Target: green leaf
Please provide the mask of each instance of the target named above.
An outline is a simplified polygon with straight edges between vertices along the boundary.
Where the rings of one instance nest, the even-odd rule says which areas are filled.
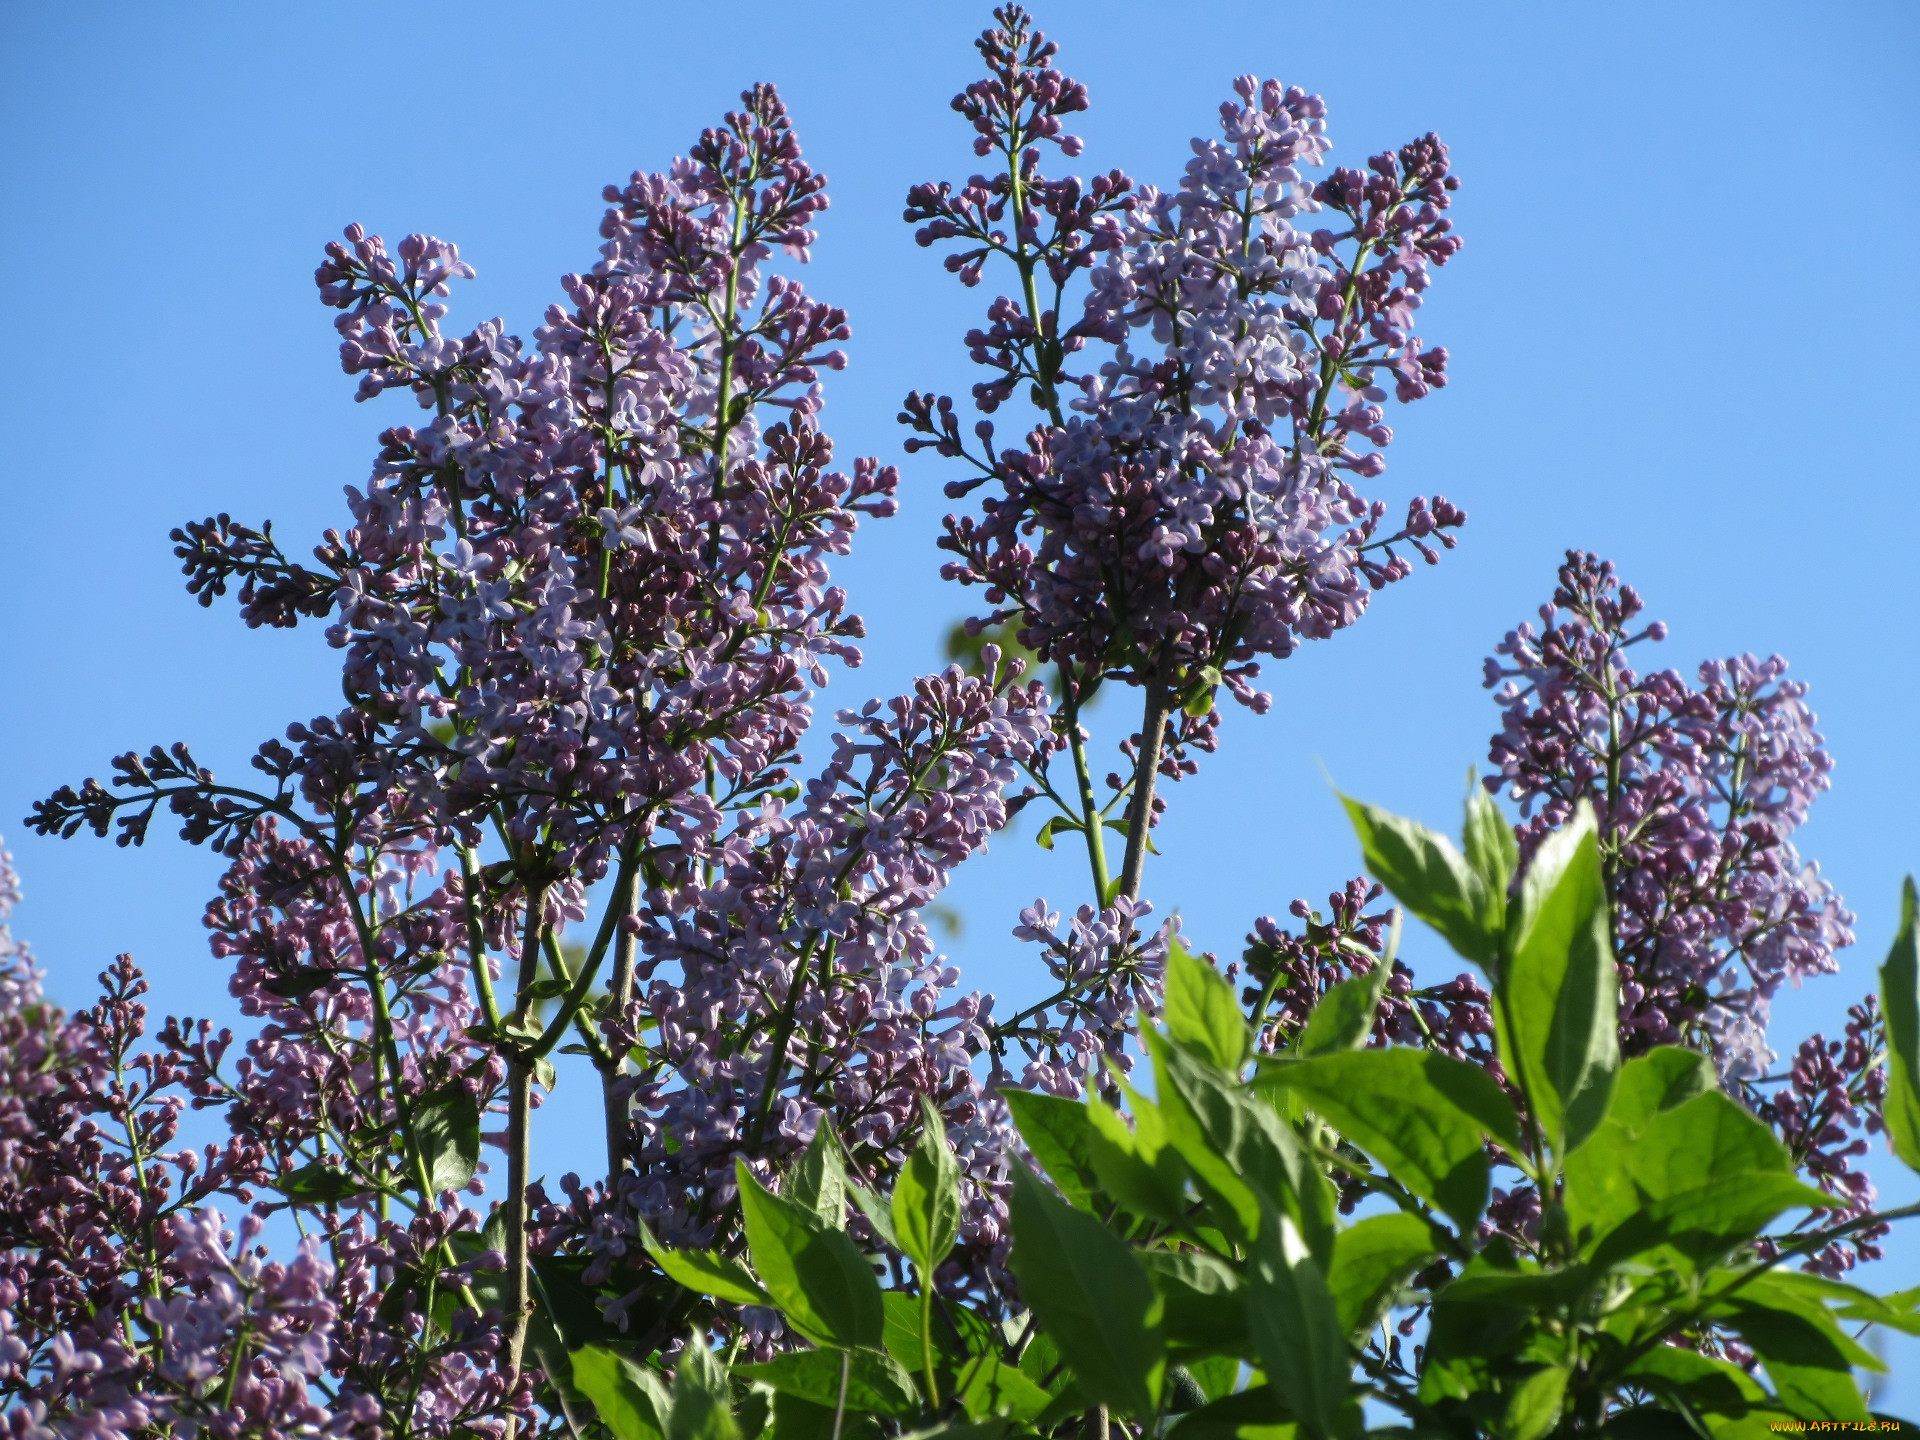
[[[1333,1235],[1333,1196],[1325,1177],[1304,1152],[1291,1127],[1238,1083],[1149,1030],[1143,1037],[1154,1063],[1161,1111],[1169,1141],[1192,1169],[1198,1183],[1224,1207],[1220,1218],[1244,1241],[1252,1241],[1262,1224],[1262,1200],[1273,1202],[1292,1216],[1316,1256],[1330,1253]]]
[[[1593,1252],[1593,1264],[1605,1267],[1664,1245],[1696,1264],[1705,1264],[1749,1240],[1780,1212],[1793,1208],[1824,1208],[1832,1198],[1794,1179],[1792,1160],[1768,1127],[1717,1089],[1655,1114],[1634,1137],[1611,1122],[1601,1131],[1593,1166],[1574,1166],[1568,1174],[1568,1216],[1578,1232],[1590,1227],[1601,1237]]]
[[[1501,1432],[1504,1440],[1542,1440],[1554,1427],[1560,1416],[1569,1377],[1567,1370],[1558,1366],[1548,1366],[1530,1375],[1515,1388],[1508,1402]]]
[[[1036,843],[1042,848],[1050,851],[1055,848],[1054,837],[1061,834],[1076,833],[1086,833],[1084,825],[1065,816],[1056,815],[1047,819],[1042,825],[1036,835]]]
[[[1097,1098],[1090,1098],[1082,1107],[1088,1124],[1087,1150],[1097,1182],[1097,1192],[1133,1214],[1169,1222],[1181,1219],[1187,1206],[1184,1190],[1186,1171],[1180,1152],[1168,1144],[1159,1107],[1137,1097],[1133,1105],[1134,1126],[1130,1127],[1122,1114]]]
[[[1583,1142],[1605,1117],[1618,1064],[1618,980],[1610,942],[1610,906],[1604,885],[1593,809],[1582,803],[1571,823],[1544,839],[1522,877],[1508,935],[1507,955],[1496,978],[1496,1021],[1503,1065],[1523,1090],[1555,1156],[1563,1159]]]
[[[1407,909],[1438,931],[1458,953],[1487,969],[1498,961],[1500,932],[1485,923],[1491,907],[1485,884],[1448,839],[1414,822],[1343,796],[1342,802],[1360,840],[1367,870],[1382,882]]]
[[[596,1346],[586,1346],[571,1352],[571,1370],[574,1386],[591,1401],[599,1417],[617,1440],[664,1440],[669,1402],[667,1388],[656,1374],[615,1353]]]
[[[1243,1391],[1215,1397],[1210,1403],[1179,1418],[1169,1434],[1172,1440],[1295,1440],[1301,1433],[1273,1388],[1265,1384],[1257,1384]]]
[[[1909,875],[1902,887],[1900,926],[1879,979],[1887,1045],[1886,1088],[1882,1115],[1890,1148],[1909,1167],[1920,1171],[1920,923],[1915,912],[1920,909],[1914,879]]]
[[[997,1416],[1020,1422],[1030,1422],[1046,1411],[1052,1399],[1049,1394],[1015,1367],[990,1354],[981,1354],[966,1362],[960,1369],[957,1396],[968,1416],[975,1421]]]
[[[668,1276],[689,1290],[731,1303],[771,1307],[775,1303],[747,1269],[737,1261],[715,1252],[702,1250],[672,1250],[660,1243],[644,1222],[639,1222],[639,1237],[648,1254]]]
[[[280,1177],[275,1187],[289,1200],[308,1205],[329,1205],[370,1192],[374,1187],[331,1165],[316,1161],[297,1168]]]
[[[742,1159],[735,1162],[743,1217],[753,1264],[765,1289],[794,1328],[815,1344],[850,1349],[879,1347],[882,1339],[884,1320],[880,1288],[870,1265],[843,1231],[827,1226],[814,1212],[765,1190]]]
[[[1664,1199],[1730,1176],[1760,1173],[1792,1174],[1792,1158],[1767,1126],[1726,1095],[1714,1089],[1654,1115],[1641,1130],[1638,1143],[1627,1158],[1633,1179],[1651,1199]]]
[[[847,1179],[844,1153],[826,1116],[822,1113],[810,1143],[789,1175],[784,1193],[834,1228],[845,1229],[847,1195]]]
[[[1203,1252],[1158,1250],[1139,1253],[1165,1303],[1163,1325],[1169,1343],[1188,1351],[1240,1354],[1247,1348],[1248,1338],[1244,1283],[1239,1273],[1224,1260]]]
[[[413,1126],[434,1194],[461,1190],[472,1181],[478,1164],[480,1148],[480,1113],[476,1100],[464,1087],[456,1083],[429,1094],[414,1111]]]
[[[775,1393],[772,1402],[773,1422],[769,1440],[833,1440],[835,1433],[835,1410],[833,1406],[821,1406],[794,1396]],[[860,1414],[842,1415],[838,1440],[881,1440],[881,1427],[878,1419]]]
[[[1000,1092],[1012,1114],[1018,1132],[1040,1166],[1071,1205],[1084,1210],[1091,1209],[1091,1197],[1101,1188],[1089,1154],[1091,1122],[1084,1103],[1034,1091],[1007,1089]]]
[[[1699,1052],[1673,1046],[1659,1046],[1622,1066],[1607,1118],[1622,1125],[1636,1135],[1654,1117],[1700,1095],[1720,1089],[1711,1061]]]
[[[1744,1292],[1727,1305],[1716,1307],[1716,1317],[1736,1331],[1762,1362],[1784,1408],[1803,1419],[1862,1422],[1871,1420],[1865,1402],[1850,1372],[1855,1363],[1880,1368],[1876,1359],[1843,1334],[1823,1309],[1782,1308],[1765,1302],[1767,1297]]]
[[[1303,1057],[1362,1048],[1370,1035],[1378,1006],[1393,972],[1391,963],[1383,959],[1370,970],[1337,983],[1316,1004],[1296,1045],[1296,1052]]]
[[[1626,1063],[1620,1071],[1607,1117],[1579,1150],[1567,1158],[1563,1167],[1565,1208],[1574,1240],[1582,1247],[1640,1213],[1646,1203],[1627,1165],[1642,1130],[1654,1117],[1719,1087],[1711,1063],[1700,1053],[1664,1045]]]
[[[670,1408],[667,1418],[667,1440],[741,1440],[730,1408],[730,1389],[725,1369],[705,1344],[705,1337],[695,1331],[682,1349],[670,1392]]]
[[[1682,1406],[1698,1415],[1737,1418],[1768,1403],[1766,1392],[1745,1370],[1726,1362],[1673,1346],[1659,1345],[1636,1359],[1624,1373],[1677,1409]]]
[[[920,1101],[922,1116],[921,1132],[896,1181],[891,1207],[896,1246],[917,1264],[923,1285],[930,1285],[933,1272],[952,1249],[958,1237],[960,1221],[959,1169],[945,1134],[944,1120],[924,1095]]]
[[[1178,1044],[1227,1071],[1237,1073],[1246,1056],[1248,1045],[1247,1025],[1232,984],[1207,963],[1192,955],[1176,935],[1170,942],[1165,980],[1164,1024],[1170,1037]]]
[[[1514,833],[1487,790],[1470,769],[1462,840],[1467,864],[1482,883],[1485,900],[1481,917],[1484,927],[1497,934],[1505,925],[1508,892],[1517,869],[1518,849]]]
[[[1296,1440],[1302,1433],[1272,1388],[1265,1384],[1256,1384],[1243,1391],[1223,1395],[1179,1418],[1169,1434],[1177,1440]]]
[[[1334,1053],[1262,1068],[1258,1083],[1285,1086],[1303,1095],[1311,1108],[1415,1194],[1437,1206],[1466,1231],[1476,1224],[1489,1196],[1489,1169],[1483,1146],[1490,1137],[1515,1150],[1519,1144],[1518,1124],[1509,1101],[1483,1069],[1439,1054],[1397,1047]]]
[[[1254,1249],[1248,1308],[1250,1333],[1271,1387],[1309,1435],[1326,1440],[1336,1434],[1340,1412],[1347,1401],[1352,1364],[1332,1294],[1291,1217],[1271,1212]]]
[[[1427,1263],[1437,1251],[1431,1229],[1418,1218],[1400,1211],[1364,1218],[1337,1234],[1327,1281],[1338,1312],[1342,1333],[1355,1338],[1377,1325],[1408,1277]]]
[[[736,1366],[733,1373],[766,1384],[778,1394],[791,1395],[828,1408],[837,1406],[844,1362],[847,1380],[846,1404],[848,1411],[898,1417],[917,1413],[921,1404],[911,1376],[894,1357],[878,1350],[845,1351],[816,1349],[785,1352],[766,1362]]]
[[[1162,1320],[1163,1302],[1129,1247],[1096,1220],[1056,1199],[1023,1165],[1014,1164],[1010,1212],[1014,1242],[1010,1262],[1025,1298],[1073,1371],[1079,1385],[1090,1397],[1136,1419],[1151,1418],[1157,1407],[1166,1361]]]

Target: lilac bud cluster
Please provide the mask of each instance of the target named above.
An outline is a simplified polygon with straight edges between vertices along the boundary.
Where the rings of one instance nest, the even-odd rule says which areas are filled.
[[[1629,1055],[1661,1043],[1688,1043],[1709,1051],[1731,1079],[1756,1079],[1773,1062],[1764,1040],[1769,1001],[1783,983],[1837,970],[1836,952],[1851,942],[1852,917],[1813,864],[1802,862],[1790,840],[1833,768],[1798,683],[1785,679],[1786,661],[1743,656],[1701,664],[1696,688],[1671,669],[1642,675],[1627,663],[1631,646],[1665,639],[1664,625],[1641,623],[1642,599],[1597,557],[1570,551],[1538,632],[1528,623],[1509,633],[1486,663],[1485,681],[1503,710],[1502,731],[1491,740],[1489,790],[1506,793],[1521,806],[1523,850],[1569,818],[1576,802],[1588,800],[1600,818],[1603,863],[1615,905],[1615,948],[1623,969],[1622,1039]]]
[[[1869,1211],[1875,1191],[1857,1163],[1879,1121],[1878,1013],[1871,999],[1853,1010],[1843,1040],[1808,1039],[1780,1074],[1766,1036],[1771,1000],[1781,985],[1839,969],[1837,952],[1852,942],[1853,917],[1814,863],[1802,861],[1790,838],[1827,786],[1832,766],[1800,683],[1786,679],[1786,661],[1747,655],[1700,664],[1693,685],[1673,669],[1642,674],[1628,663],[1630,648],[1666,639],[1665,625],[1642,620],[1642,598],[1597,556],[1570,551],[1538,628],[1522,623],[1485,663],[1485,682],[1503,709],[1502,730],[1491,739],[1488,789],[1519,802],[1522,820],[1515,830],[1524,853],[1586,800],[1600,819],[1602,864],[1613,905],[1613,940],[1621,978],[1621,1041],[1628,1056],[1659,1044],[1685,1044],[1711,1055],[1730,1087],[1776,1128],[1809,1179],[1834,1196],[1839,1218]],[[1877,1254],[1882,1227],[1834,1242],[1810,1263],[1831,1275]]]
[[[1241,964],[1230,973],[1247,981],[1241,997],[1254,1019],[1259,1053],[1282,1051],[1298,1037],[1314,1007],[1330,988],[1346,979],[1373,971],[1383,960],[1392,912],[1367,909],[1384,895],[1384,887],[1357,876],[1341,890],[1329,893],[1325,915],[1296,898],[1288,911],[1302,925],[1297,933],[1269,915],[1256,918]],[[1439,986],[1419,987],[1410,968],[1396,957],[1378,1008],[1369,1045],[1415,1045],[1479,1063],[1500,1075],[1492,1049],[1493,1026],[1488,992],[1466,972]]]
[[[937,954],[923,917],[957,866],[1007,822],[1006,790],[1052,741],[1045,688],[986,648],[986,676],[968,676],[957,667],[918,682],[913,694],[840,714],[829,762],[794,805],[769,796],[705,853],[702,864],[657,871],[637,915],[640,990],[606,1029],[611,1042],[648,1058],[618,1089],[624,1113],[630,1114],[632,1170],[581,1208],[541,1215],[555,1242],[573,1241],[609,1273],[641,1265],[637,1221],[675,1243],[711,1244],[735,1196],[734,1156],[779,1162],[801,1150],[825,1117],[864,1173],[890,1175],[914,1139],[922,1095],[940,1108],[975,1199],[962,1244],[984,1265],[1003,1262],[1005,1158],[1011,1138],[1003,1105],[989,1097],[973,1065],[988,1046],[991,997],[955,991],[960,972]]]
[[[1222,139],[1197,141],[1181,185],[1167,193],[1112,172],[1087,184],[1040,172],[1041,141],[1078,155],[1061,118],[1086,107],[1085,88],[1053,69],[1054,50],[1019,7],[1007,5],[977,43],[990,73],[953,102],[976,128],[975,153],[1001,159],[996,174],[914,187],[906,214],[923,245],[956,241],[947,266],[971,286],[991,258],[1011,267],[1020,293],[998,297],[966,343],[990,377],[974,387],[975,407],[990,416],[1023,389],[1041,415],[1024,448],[996,448],[993,422],[982,417],[969,441],[950,399],[912,394],[901,417],[917,434],[907,444],[959,459],[974,473],[947,486],[951,497],[991,484],[980,514],[947,520],[948,578],[983,587],[993,611],[975,624],[1018,621],[1020,639],[1089,692],[1105,674],[1169,691],[1204,712],[1217,685],[1259,710],[1267,702],[1251,688],[1260,655],[1278,657],[1354,622],[1375,590],[1409,573],[1402,546],[1433,560],[1466,516],[1442,498],[1415,499],[1398,531],[1381,534],[1386,505],[1360,496],[1351,479],[1377,475],[1391,434],[1382,409],[1389,381],[1403,403],[1445,384],[1446,351],[1425,348],[1410,327],[1432,273],[1459,249],[1444,212],[1456,186],[1442,145],[1431,136],[1314,184],[1306,175],[1328,152],[1322,101],[1301,91],[1243,76],[1222,112]],[[1294,226],[1305,215],[1333,221],[1310,230]]]

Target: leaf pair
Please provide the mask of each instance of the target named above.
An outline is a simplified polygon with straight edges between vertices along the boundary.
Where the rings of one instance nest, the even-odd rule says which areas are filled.
[[[1412,913],[1436,928],[1460,954],[1480,965],[1493,982],[1496,1037],[1503,1065],[1528,1097],[1529,1109],[1555,1159],[1563,1160],[1585,1141],[1606,1113],[1618,1062],[1618,986],[1610,939],[1610,907],[1601,866],[1596,822],[1591,807],[1581,804],[1572,822],[1541,842],[1508,904],[1516,857],[1512,834],[1486,794],[1476,786],[1469,795],[1463,840],[1466,852],[1421,825],[1349,799],[1343,801],[1362,844],[1367,866]]]

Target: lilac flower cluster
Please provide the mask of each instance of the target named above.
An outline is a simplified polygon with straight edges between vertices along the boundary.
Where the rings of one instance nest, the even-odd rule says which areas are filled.
[[[607,1031],[614,1044],[648,1058],[619,1088],[633,1165],[607,1192],[541,1214],[555,1242],[574,1241],[608,1274],[639,1265],[638,1222],[676,1243],[710,1244],[724,1227],[735,1192],[734,1156],[781,1160],[805,1146],[824,1117],[869,1177],[887,1176],[903,1159],[918,1124],[919,1096],[935,1101],[962,1161],[971,1203],[959,1268],[979,1280],[1003,1265],[1005,1160],[1011,1136],[1003,1106],[986,1092],[973,1062],[987,1047],[991,997],[953,991],[960,973],[937,954],[923,917],[957,866],[1007,822],[1007,790],[1052,740],[1045,689],[986,649],[987,675],[970,677],[957,667],[918,682],[914,694],[842,714],[831,757],[796,805],[769,796],[704,854],[702,865],[657,872],[637,915],[640,990]]]
[[[1384,887],[1357,876],[1341,890],[1329,893],[1324,916],[1303,899],[1294,899],[1288,912],[1303,924],[1298,934],[1271,916],[1257,917],[1240,964],[1230,968],[1229,977],[1248,981],[1242,996],[1256,1027],[1256,1046],[1262,1054],[1278,1052],[1298,1037],[1315,1005],[1335,984],[1383,964],[1392,912],[1366,909],[1382,897]],[[1493,1054],[1490,994],[1466,972],[1439,986],[1418,987],[1411,969],[1396,957],[1377,1011],[1369,1045],[1414,1045],[1482,1064],[1499,1076],[1498,1060]]]
[[[1800,683],[1786,679],[1786,661],[1742,656],[1702,663],[1693,686],[1674,670],[1640,674],[1628,663],[1628,649],[1667,637],[1663,623],[1642,621],[1642,598],[1597,556],[1570,551],[1537,629],[1526,623],[1508,634],[1485,664],[1485,681],[1503,710],[1502,730],[1491,739],[1488,789],[1519,802],[1522,819],[1515,832],[1525,853],[1585,800],[1599,817],[1603,868],[1613,905],[1613,940],[1621,975],[1621,1041],[1629,1056],[1657,1044],[1685,1044],[1710,1054],[1733,1089],[1774,1126],[1810,1179],[1833,1196],[1841,1219],[1866,1213],[1874,1188],[1855,1164],[1866,1149],[1885,1079],[1878,1068],[1877,1011],[1871,1000],[1854,1010],[1842,1041],[1810,1036],[1785,1072],[1769,1073],[1775,1058],[1766,1038],[1770,1001],[1781,985],[1838,970],[1837,952],[1852,942],[1852,916],[1814,863],[1803,861],[1790,840],[1833,768]],[[1812,1258],[1812,1268],[1832,1275],[1876,1255],[1883,1227],[1851,1235]]]
[[[1401,546],[1435,560],[1466,515],[1441,497],[1414,499],[1399,530],[1381,534],[1386,505],[1361,496],[1352,481],[1381,472],[1387,383],[1404,403],[1446,383],[1446,351],[1425,348],[1411,327],[1433,272],[1460,248],[1444,213],[1456,186],[1444,147],[1433,135],[1311,182],[1329,147],[1320,98],[1245,76],[1221,111],[1222,139],[1197,139],[1181,185],[1166,193],[1113,171],[1085,183],[1040,171],[1042,142],[1073,158],[1082,147],[1062,124],[1087,106],[1086,89],[1054,68],[1055,47],[1011,4],[977,43],[989,73],[952,102],[976,131],[975,154],[998,159],[995,173],[913,187],[905,213],[922,245],[955,242],[946,266],[971,287],[990,259],[1011,268],[1019,293],[997,297],[966,343],[988,376],[973,388],[979,419],[969,440],[950,398],[911,394],[901,417],[916,433],[907,445],[957,459],[972,473],[946,487],[954,498],[991,485],[979,515],[948,517],[946,577],[984,588],[991,611],[970,626],[1017,622],[1020,642],[1060,666],[1071,734],[1079,707],[1107,677],[1143,687],[1144,711],[1130,791],[1123,893],[1135,896],[1169,715],[1209,715],[1219,685],[1258,711],[1269,702],[1252,687],[1260,662],[1354,623],[1375,590],[1410,573]],[[1023,389],[1039,415],[1023,449],[996,446],[993,414]],[[1077,817],[1094,847],[1099,828],[1085,812]],[[1303,215],[1332,223],[1297,229]]]
[[[911,1144],[921,1097],[934,1099],[967,1168],[967,1228],[946,1284],[995,1286],[1005,1257],[1006,1112],[974,1069],[992,1043],[989,998],[963,992],[921,920],[953,869],[1001,827],[1056,743],[1044,686],[987,652],[984,676],[948,670],[894,701],[843,714],[825,769],[801,787],[799,746],[829,662],[857,665],[862,626],[827,573],[863,518],[891,514],[896,472],[865,459],[840,472],[818,423],[823,373],[840,368],[847,321],[770,262],[806,259],[826,197],[773,90],[759,86],[669,170],[608,188],[599,263],[573,276],[529,346],[492,320],[461,335],[446,328],[451,283],[474,274],[452,243],[416,234],[390,248],[356,224],[328,249],[316,277],[362,401],[407,393],[428,418],[382,431],[369,480],[347,492],[352,524],[322,536],[311,565],[292,562],[272,532],[217,515],[174,534],[191,593],[207,604],[233,587],[250,626],[323,618],[342,663],[345,709],[292,727],[253,759],[264,786],[223,783],[182,744],[118,758],[112,782],[64,788],[35,808],[37,829],[141,841],[163,805],[231,861],[206,923],[253,1033],[229,1065],[230,1038],[181,1024],[162,1033],[183,1100],[222,1111],[249,1178],[331,1247],[334,1303],[356,1323],[331,1333],[325,1369],[411,1431],[506,1430],[560,1403],[547,1357],[527,1354],[537,1264],[548,1299],[567,1275],[575,1309],[682,1335],[692,1316],[635,1242],[643,1221],[671,1239],[725,1244],[736,1231],[734,1157],[769,1170],[829,1119],[868,1179],[884,1184]],[[606,1113],[605,1183],[564,1176],[558,1202],[529,1173],[529,1130],[563,1044],[596,1067]]]
[[[1615,947],[1623,968],[1622,1039],[1630,1054],[1659,1043],[1691,1043],[1709,1051],[1730,1078],[1756,1078],[1772,1063],[1764,1038],[1769,1001],[1782,983],[1836,970],[1835,952],[1852,941],[1852,917],[1813,864],[1802,862],[1789,840],[1816,796],[1828,787],[1831,767],[1800,684],[1785,679],[1786,661],[1745,656],[1701,664],[1696,689],[1671,669],[1641,676],[1627,662],[1630,647],[1666,637],[1663,624],[1639,624],[1642,602],[1605,561],[1570,551],[1551,604],[1542,607],[1540,631],[1525,623],[1502,640],[1484,675],[1503,710],[1503,730],[1491,741],[1488,788],[1521,804],[1523,850],[1569,817],[1575,802],[1589,800],[1600,818],[1603,863],[1615,905]]]
[[[1019,1046],[1028,1059],[1019,1079],[1020,1086],[1076,1099],[1103,1079],[1107,1065],[1128,1073],[1135,1061],[1127,1043],[1159,1013],[1167,953],[1178,932],[1174,922],[1146,932],[1140,924],[1153,912],[1149,902],[1116,896],[1113,904],[1101,910],[1082,905],[1061,932],[1061,917],[1042,898],[1021,911],[1014,938],[1041,947],[1043,965],[1059,986],[1053,993],[991,1029],[996,1077],[1010,1043]]]

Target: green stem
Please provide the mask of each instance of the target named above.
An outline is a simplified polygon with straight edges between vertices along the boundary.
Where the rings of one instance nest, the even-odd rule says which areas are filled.
[[[922,1275],[921,1280],[920,1331],[922,1359],[929,1409],[937,1411],[941,1404],[934,1367],[931,1333],[933,1293],[931,1275]]]
[[[1098,906],[1105,905],[1110,884],[1102,818],[1093,786],[1086,748],[1086,739],[1080,722],[1078,685],[1064,663],[1061,667],[1069,747]]]

